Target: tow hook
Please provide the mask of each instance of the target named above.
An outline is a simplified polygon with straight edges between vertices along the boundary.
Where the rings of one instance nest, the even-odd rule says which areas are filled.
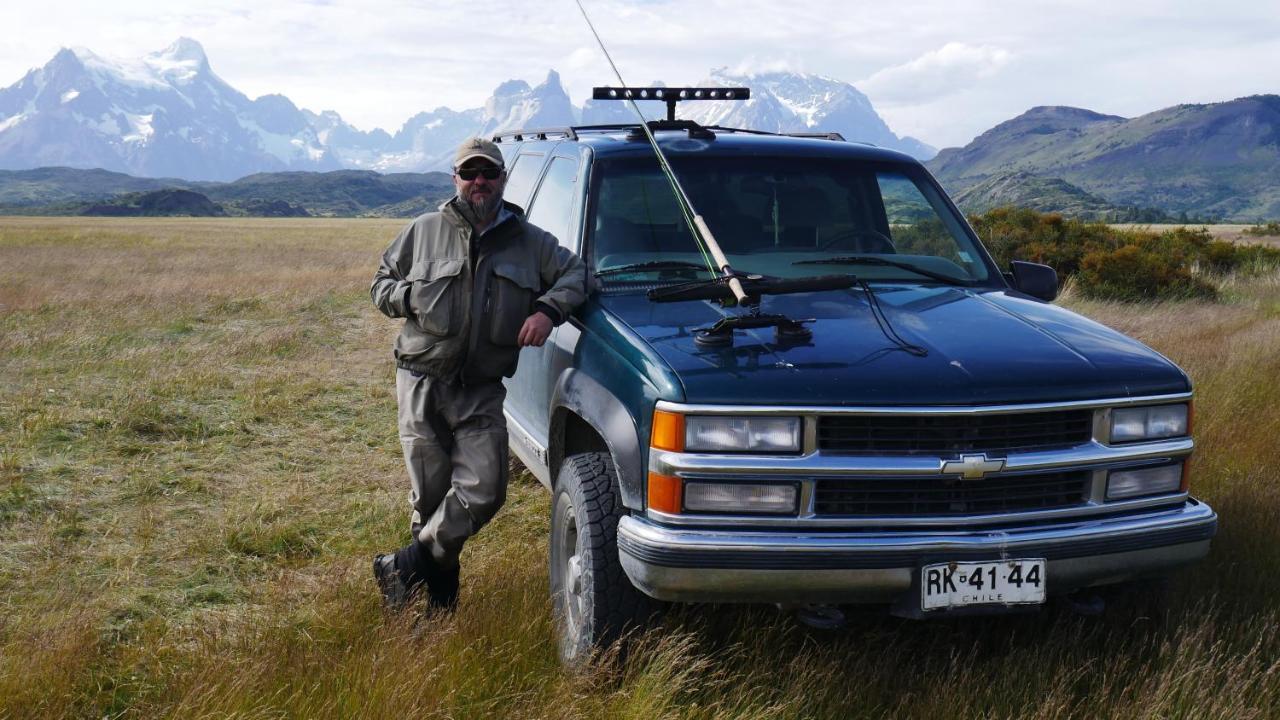
[[[842,628],[846,625],[847,619],[845,614],[838,606],[823,604],[813,604],[787,605],[779,604],[778,607],[783,610],[792,610],[797,621],[806,626],[821,630],[837,630]]]
[[[1106,599],[1095,590],[1081,590],[1066,596],[1065,601],[1070,611],[1077,615],[1085,617],[1096,617],[1102,615],[1106,608]]]

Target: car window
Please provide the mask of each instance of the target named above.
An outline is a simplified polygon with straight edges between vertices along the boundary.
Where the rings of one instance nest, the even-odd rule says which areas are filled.
[[[983,280],[990,276],[980,254],[958,219],[919,167],[846,158],[685,156],[671,159],[681,184],[736,270],[791,277],[823,273],[812,264],[851,255],[876,255],[965,280]],[[594,210],[590,222],[594,267],[599,270],[662,259],[700,263],[703,257],[669,183],[654,159],[622,159],[597,162]],[[919,274],[885,265],[872,267],[865,264],[831,272],[852,272],[870,278],[919,280]]]
[[[504,199],[527,210],[529,197],[543,164],[544,156],[540,154],[525,153],[519,156],[508,170],[508,177],[506,186],[504,190]]]
[[[882,196],[891,235],[898,253],[943,257],[963,266],[972,265],[976,260],[953,240],[953,229],[946,226],[946,219],[951,215],[936,212],[933,205],[918,185],[899,172],[880,172],[875,175]]]
[[[552,159],[550,166],[537,192],[528,215],[529,221],[553,234],[563,246],[573,249],[576,244],[573,235],[574,220],[576,215],[578,194],[576,190],[578,169],[577,161],[569,158],[557,157]]]

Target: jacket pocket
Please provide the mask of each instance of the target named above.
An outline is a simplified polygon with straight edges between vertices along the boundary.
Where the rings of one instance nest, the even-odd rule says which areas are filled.
[[[489,310],[489,339],[492,344],[504,346],[517,346],[520,328],[533,310],[533,305],[540,288],[540,282],[537,273],[531,269],[514,263],[499,263],[494,265],[487,306]]]
[[[442,337],[455,335],[461,330],[464,312],[461,282],[461,274],[466,261],[459,259],[421,261],[412,268],[406,279],[412,283],[409,295],[409,302],[413,317],[419,328],[426,333]]]

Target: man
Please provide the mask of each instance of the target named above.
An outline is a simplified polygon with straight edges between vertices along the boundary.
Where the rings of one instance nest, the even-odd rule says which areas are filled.
[[[501,199],[507,178],[502,156],[495,143],[472,137],[456,150],[454,165],[455,197],[409,224],[385,251],[371,287],[372,300],[386,316],[406,319],[394,346],[399,433],[410,480],[412,542],[397,552],[375,556],[373,569],[387,608],[402,608],[414,592],[425,585],[429,607],[452,609],[458,600],[459,557],[464,542],[493,517],[506,498],[507,434],[502,409],[505,391],[500,379],[515,373],[520,347],[543,345],[555,324],[562,322],[584,300],[585,276],[583,262],[548,233],[525,221],[522,209]]]

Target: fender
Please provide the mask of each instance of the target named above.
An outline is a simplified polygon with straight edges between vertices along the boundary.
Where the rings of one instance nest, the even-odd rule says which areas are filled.
[[[635,509],[642,509],[645,489],[644,470],[647,447],[642,449],[639,439],[642,431],[647,434],[648,421],[639,422],[622,401],[595,379],[580,370],[569,368],[562,373],[554,387],[551,400],[552,412],[549,435],[548,462],[553,476],[566,454],[566,423],[571,413],[585,421],[604,442],[605,447],[614,460],[625,506]]]

